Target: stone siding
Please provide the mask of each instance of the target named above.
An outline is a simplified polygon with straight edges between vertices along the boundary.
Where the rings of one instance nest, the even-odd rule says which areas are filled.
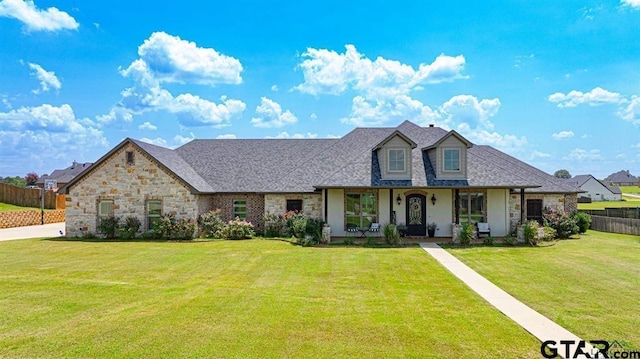
[[[72,186],[66,200],[67,219],[66,226],[66,233],[68,237],[80,236],[84,233],[89,232],[96,233],[97,217],[97,204],[99,199],[110,199],[114,201],[114,215],[118,217],[135,216],[143,223],[141,230],[147,230],[146,219],[146,201],[150,199],[162,200],[162,214],[174,213],[179,219],[184,217],[195,219],[199,213],[199,196],[192,194],[189,188],[182,181],[161,168],[154,160],[146,156],[133,145],[129,144],[114,153],[97,167]],[[125,156],[128,151],[134,151],[134,164],[128,164]]]
[[[286,201],[292,199],[302,200],[303,209],[302,210],[304,214],[311,218],[322,219],[322,193],[303,193],[301,194],[266,194],[264,197],[264,206],[265,214],[284,214],[286,211]]]
[[[569,195],[565,195],[565,202],[564,200],[565,206],[565,211],[568,213],[573,214],[577,212],[578,208],[578,203],[577,199],[578,195],[576,194],[567,194]]]
[[[12,211],[0,212],[0,228],[11,228],[35,225],[42,225],[42,215],[40,210],[21,210],[19,211]],[[46,210],[44,213],[44,224],[65,222],[65,210]]]
[[[531,194],[525,193],[525,205],[526,206],[526,200],[531,199],[543,199],[543,208],[546,208],[565,213],[573,214],[577,209],[577,194],[571,194],[567,195],[561,194]],[[511,193],[509,199],[509,211],[510,227],[512,231],[514,230],[521,219],[520,216],[520,193]],[[527,215],[525,207],[525,218]]]
[[[234,219],[233,210],[233,201],[236,199],[245,199],[247,206],[247,220],[253,224],[257,230],[263,230],[264,226],[263,215],[264,215],[265,203],[264,195],[252,193],[244,193],[232,194],[226,193],[224,194],[216,194],[211,196],[211,209],[221,209],[221,219],[228,221]]]

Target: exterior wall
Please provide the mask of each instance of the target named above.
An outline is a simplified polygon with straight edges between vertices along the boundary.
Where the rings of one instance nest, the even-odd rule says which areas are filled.
[[[282,214],[286,212],[286,201],[292,199],[302,200],[303,212],[307,216],[312,218],[321,219],[323,215],[322,193],[303,193],[299,194],[264,194],[264,214]]]
[[[265,199],[263,194],[249,193],[225,193],[223,194],[216,194],[212,195],[212,209],[221,209],[221,213],[220,216],[222,220],[229,221],[234,219],[233,210],[233,201],[237,199],[245,199],[247,206],[247,221],[252,223],[257,230],[264,230],[264,225],[263,216],[265,213]]]
[[[398,224],[406,224],[406,195],[417,193],[425,195],[426,199],[426,220],[428,224],[434,222],[437,224],[436,237],[446,237],[451,236],[453,219],[452,217],[453,209],[453,191],[449,189],[431,189],[425,188],[424,190],[420,189],[394,189],[394,211],[395,210]],[[395,201],[399,193],[402,200],[400,206]],[[434,194],[437,200],[435,206],[431,202],[431,196]]]
[[[383,229],[386,224],[391,223],[390,200],[389,196],[390,190],[388,189],[378,189],[378,221]]]
[[[565,197],[564,201],[565,205],[565,211],[568,213],[573,214],[578,211],[578,209],[577,194],[566,194]]]
[[[195,219],[199,212],[198,197],[191,193],[189,188],[178,179],[161,169],[152,159],[148,158],[133,145],[128,144],[112,155],[73,186],[67,196],[66,234],[68,237],[79,236],[86,232],[96,232],[97,216],[97,200],[102,199],[110,199],[114,201],[114,215],[119,217],[136,216],[143,224],[142,229],[146,230],[146,215],[145,204],[148,199],[162,199],[162,208],[163,214],[174,213],[179,218],[183,217]],[[135,158],[134,164],[126,164],[126,151],[133,151]]]
[[[328,207],[328,216],[327,221],[331,228],[331,236],[345,236],[346,234],[344,227],[344,189],[328,189],[328,199],[327,203]]]
[[[509,191],[508,189],[487,189],[487,218],[491,231],[491,236],[500,237],[506,236],[509,232],[510,225],[508,209],[509,205],[508,201]]]
[[[411,168],[412,150],[411,145],[399,136],[395,136],[386,143],[382,148],[378,150],[378,156],[381,172],[382,179],[391,179],[406,180],[411,179],[412,175]],[[405,149],[405,172],[388,172],[388,149]]]
[[[579,188],[588,192],[586,193],[581,193],[580,196],[584,197],[588,197],[595,201],[605,201],[620,200],[621,196],[613,193],[606,187],[601,183],[593,178],[591,178]]]
[[[543,208],[548,208],[557,211],[571,214],[577,211],[577,194],[535,194],[525,193],[525,205],[526,207],[526,200],[531,199],[543,199]],[[520,193],[511,193],[509,196],[509,221],[511,230],[515,229],[520,220]],[[525,219],[527,215],[525,207]]]
[[[42,223],[42,214],[40,210],[23,210],[19,211],[12,211],[0,212],[0,228],[10,228],[26,226],[39,225]],[[65,222],[65,210],[46,210],[44,213],[44,224]]]

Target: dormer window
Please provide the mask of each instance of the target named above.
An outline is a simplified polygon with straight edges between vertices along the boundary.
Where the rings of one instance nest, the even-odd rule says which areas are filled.
[[[444,171],[456,172],[460,170],[460,149],[443,149],[444,163]]]
[[[405,172],[405,149],[388,149],[388,172]]]

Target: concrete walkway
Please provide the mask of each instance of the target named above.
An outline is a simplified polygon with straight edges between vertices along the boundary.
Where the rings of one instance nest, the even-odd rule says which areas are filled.
[[[65,222],[57,223],[41,225],[0,229],[0,241],[31,238],[46,238],[59,237],[61,236],[60,232],[64,233],[65,229]]]
[[[564,347],[560,348],[560,340],[574,340],[579,343],[580,338],[534,310],[521,302],[480,275],[435,243],[420,243],[421,247],[441,264],[473,290],[495,307],[541,341],[556,340],[559,355],[564,355]],[[588,345],[582,350],[589,353],[593,353],[593,347]],[[572,352],[577,348],[573,346]]]

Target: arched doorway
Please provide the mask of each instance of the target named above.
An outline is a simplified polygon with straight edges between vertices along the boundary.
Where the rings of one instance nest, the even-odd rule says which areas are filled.
[[[407,234],[411,236],[426,236],[426,196],[419,194],[411,194],[406,196],[406,216]]]

